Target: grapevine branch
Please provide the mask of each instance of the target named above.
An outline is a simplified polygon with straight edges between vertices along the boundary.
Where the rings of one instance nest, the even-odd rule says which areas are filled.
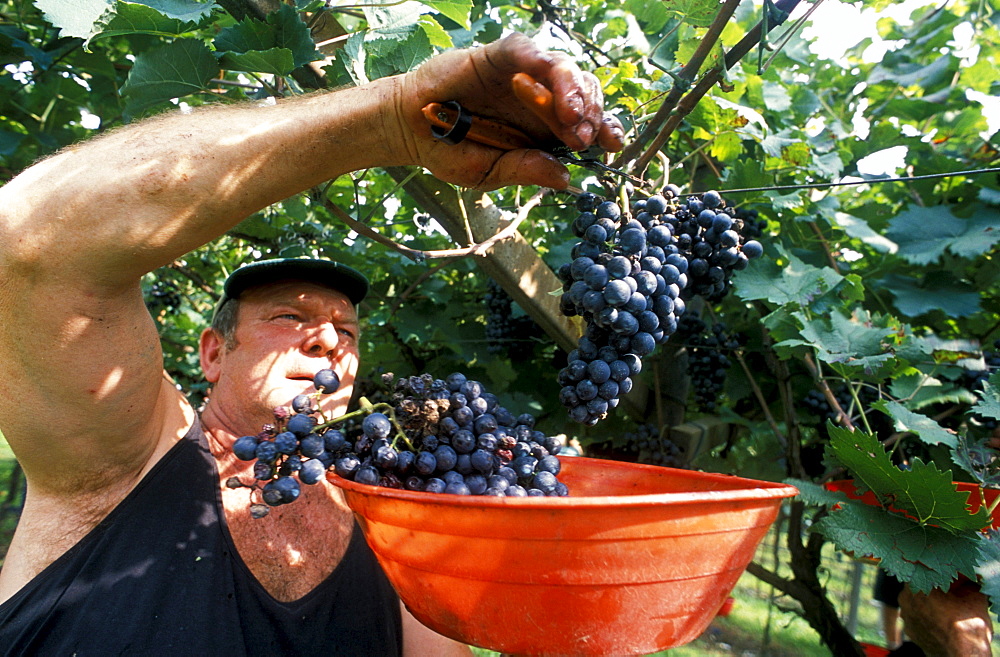
[[[693,89],[682,98],[659,120],[655,117],[637,140],[626,149],[618,159],[617,164],[629,161],[650,137],[654,128],[658,131],[652,142],[637,160],[633,168],[637,172],[642,172],[646,168],[656,152],[660,150],[680,123],[694,108],[700,100],[720,79],[723,71],[731,68],[759,43],[763,35],[763,21],[749,31],[725,56],[724,61],[703,76]],[[798,5],[799,0],[778,0],[775,4],[775,8],[788,14]],[[768,24],[767,29],[771,30],[781,23]]]
[[[613,166],[618,166],[633,159],[643,144],[657,134],[663,124],[671,114],[697,75],[706,58],[708,57],[739,4],[739,0],[727,0],[720,9],[698,47],[686,65],[674,77],[674,83],[670,91],[657,111],[634,142],[625,148]],[[645,167],[636,167],[641,172]]]
[[[840,268],[839,264],[832,254],[829,243],[823,234],[818,225],[815,221],[809,221],[808,224],[811,230],[815,233],[821,244],[825,255],[831,268],[839,274],[840,272]]]
[[[190,268],[175,260],[166,267],[178,272],[187,278],[202,291],[216,297],[218,297],[214,287],[207,282],[202,276]]]
[[[766,421],[777,439],[783,448],[787,448],[787,440],[782,432],[770,410],[768,403],[753,374],[742,355],[739,351],[734,351],[733,354],[743,370],[753,393],[764,414]]]
[[[837,414],[838,418],[838,422],[851,431],[855,430],[853,423],[848,415],[841,406],[827,383],[820,374],[819,368],[810,354],[804,354],[802,361],[809,371],[820,390],[831,407]]]
[[[458,258],[472,256],[482,256],[494,245],[513,236],[517,231],[520,224],[526,219],[528,214],[540,201],[549,190],[543,188],[534,194],[520,209],[516,218],[507,226],[486,240],[462,248],[425,251],[409,248],[381,235],[362,222],[358,221],[336,204],[325,198],[323,204],[329,211],[354,231],[376,242],[388,247],[417,262],[422,262],[427,259],[448,258]]]

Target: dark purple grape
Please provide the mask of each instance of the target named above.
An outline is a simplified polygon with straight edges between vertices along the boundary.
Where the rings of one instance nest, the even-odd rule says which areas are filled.
[[[433,454],[436,460],[436,464],[437,472],[445,472],[454,468],[457,462],[457,453],[450,445],[440,445]]]
[[[666,212],[667,206],[666,199],[660,195],[652,195],[645,201],[644,210],[652,215],[659,215]]]
[[[387,416],[378,412],[374,412],[364,418],[362,422],[362,430],[364,435],[374,440],[381,438],[385,438],[390,435],[392,428],[391,422]]]
[[[299,438],[293,433],[289,431],[285,431],[276,435],[273,441],[277,451],[283,454],[294,454],[299,448]]]
[[[281,503],[286,504],[293,502],[299,497],[301,491],[299,483],[296,478],[289,476],[279,477],[271,483],[277,491],[278,490],[281,496]]]
[[[303,484],[314,485],[324,478],[326,471],[326,466],[318,459],[309,459],[304,462],[298,474],[300,480]]]
[[[576,197],[575,205],[576,209],[581,212],[592,212],[600,202],[600,198],[596,194],[589,192],[585,192]]]
[[[405,477],[410,472],[416,459],[416,453],[408,450],[397,451],[397,462],[395,468],[396,473]]]
[[[482,474],[474,473],[465,476],[465,480],[464,482],[471,495],[483,495],[488,487],[486,478]]]
[[[335,392],[340,386],[340,377],[331,369],[321,369],[315,375],[313,381],[315,388],[320,392],[324,394],[329,394]]]
[[[749,259],[754,259],[760,257],[763,253],[763,248],[759,242],[755,240],[749,240],[743,244],[741,253]]]
[[[334,461],[335,473],[339,476],[346,479],[353,479],[355,474],[361,466],[361,462],[355,454],[349,454]]]
[[[303,437],[311,433],[317,422],[316,418],[310,415],[303,413],[298,413],[289,418],[285,429],[299,437]]]
[[[273,464],[278,455],[278,450],[273,441],[261,441],[256,448],[255,455],[258,461],[269,464]]]
[[[324,440],[322,436],[312,433],[305,437],[300,441],[299,448],[300,453],[304,456],[311,458],[319,457],[325,450]]]
[[[315,409],[314,402],[312,396],[304,394],[301,394],[294,397],[292,401],[292,409],[297,413],[312,413]]]
[[[390,446],[383,446],[375,451],[375,457],[374,461],[376,465],[383,470],[390,470],[395,468],[398,463],[398,452]]]
[[[265,504],[272,507],[278,506],[284,503],[282,492],[276,487],[274,481],[270,481],[262,488],[262,498]]]
[[[253,474],[255,479],[263,481],[272,479],[274,472],[273,466],[263,461],[258,461],[254,463],[253,470]]]
[[[442,479],[434,477],[427,480],[425,486],[424,491],[434,493],[444,493],[446,489],[447,485]]]
[[[333,429],[328,429],[323,435],[324,445],[324,449],[331,454],[340,454],[350,449],[350,444],[341,430]]]
[[[453,482],[447,483],[443,492],[447,494],[462,495],[470,495],[471,493],[470,489],[464,481],[458,482]]]
[[[434,454],[428,451],[422,451],[417,454],[413,466],[417,473],[421,475],[426,476],[433,474],[437,468],[437,460]]]
[[[246,461],[254,460],[256,457],[256,450],[259,439],[255,436],[246,435],[239,438],[233,443],[232,450],[234,454],[238,459]]]
[[[380,475],[375,467],[370,465],[362,465],[357,470],[354,476],[354,480],[358,483],[369,485],[377,485],[380,479]]]

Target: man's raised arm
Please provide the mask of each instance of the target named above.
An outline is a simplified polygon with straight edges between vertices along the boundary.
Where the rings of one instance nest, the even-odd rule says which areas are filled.
[[[0,398],[0,425],[33,482],[56,489],[103,486],[127,473],[136,478],[178,423],[176,394],[163,382],[158,337],[140,296],[140,276],[213,239],[261,207],[349,171],[375,166],[422,165],[446,181],[486,189],[512,184],[566,185],[566,171],[553,157],[536,149],[502,152],[466,141],[453,147],[434,140],[419,110],[428,102],[456,100],[472,112],[504,120],[543,140],[555,136],[575,149],[597,143],[611,151],[621,147],[621,126],[604,118],[600,91],[592,77],[583,75],[567,57],[540,52],[527,38],[515,35],[481,49],[446,53],[407,75],[375,81],[366,87],[312,95],[263,107],[248,104],[177,113],[134,125],[62,152],[31,167],[0,190],[0,377],[8,393]],[[510,92],[510,78],[517,72],[527,72],[554,92],[556,117],[543,121],[524,108]]]

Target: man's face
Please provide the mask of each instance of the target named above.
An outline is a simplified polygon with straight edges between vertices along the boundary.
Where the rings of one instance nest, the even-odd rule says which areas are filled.
[[[240,429],[244,432],[257,431],[261,423],[274,421],[270,414],[275,406],[288,406],[296,395],[316,392],[311,380],[316,372],[325,368],[333,369],[340,377],[341,385],[337,392],[322,397],[322,408],[329,418],[342,415],[347,408],[359,362],[358,349],[359,326],[355,308],[344,294],[317,284],[301,281],[282,281],[248,290],[241,295],[236,327],[234,348],[226,349],[220,336],[203,339],[202,358],[206,378],[214,384],[210,399],[214,414],[223,414],[227,424],[233,429],[245,419],[256,424]]]

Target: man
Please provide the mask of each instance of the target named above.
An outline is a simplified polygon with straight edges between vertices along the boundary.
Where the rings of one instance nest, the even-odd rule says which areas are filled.
[[[928,657],[990,657],[993,653],[991,645],[993,638],[992,624],[987,596],[980,590],[980,584],[961,576],[948,590],[934,589],[927,594],[913,592],[909,585],[904,586],[899,595],[900,613],[905,625],[905,632]]]
[[[240,292],[233,335],[207,330],[200,345],[204,371],[214,390],[200,419],[163,374],[158,337],[140,295],[140,277],[220,235],[253,211],[343,173],[375,166],[421,165],[448,182],[488,190],[513,183],[565,188],[569,175],[555,157],[535,149],[502,152],[467,141],[450,146],[433,138],[420,110],[426,103],[456,100],[471,112],[512,123],[543,143],[555,137],[575,150],[595,144],[612,151],[621,149],[622,126],[604,115],[599,85],[564,56],[540,51],[524,36],[514,35],[483,48],[445,53],[410,74],[375,81],[365,87],[313,95],[267,107],[219,107],[185,116],[172,114],[117,131],[38,163],[0,189],[0,314],[0,426],[26,472],[29,494],[0,577],[0,650],[13,654],[461,654],[466,648],[432,633],[399,608],[371,559],[337,490],[324,482],[305,489],[299,501],[255,521],[249,517],[246,491],[222,485],[231,476],[250,478],[250,463],[234,460],[229,448],[238,435],[257,432],[274,406],[312,388],[307,379],[320,368],[334,368],[344,384],[330,403],[342,411],[357,367],[357,286],[342,277],[308,276],[292,271]],[[527,73],[554,92],[556,114],[543,121],[520,104],[509,91],[516,72]]]

